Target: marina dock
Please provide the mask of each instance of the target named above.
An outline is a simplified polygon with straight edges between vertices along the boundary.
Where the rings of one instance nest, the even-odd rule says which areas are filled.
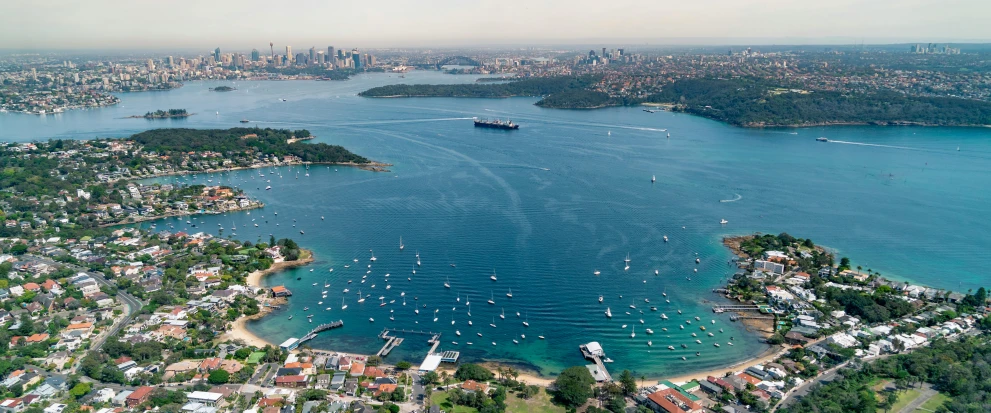
[[[428,353],[431,354],[435,352],[440,343],[441,334],[426,331],[422,331],[399,329],[392,329],[386,328],[377,336],[381,339],[386,340],[386,342],[376,355],[383,357],[388,355],[392,350],[403,342],[404,338],[395,336],[398,334],[418,334],[427,335],[431,337],[428,341],[432,345]]]
[[[764,311],[761,306],[753,305],[717,305],[712,307],[712,311],[715,313],[721,313],[729,311],[756,311],[760,312]]]
[[[332,322],[319,325],[313,329],[296,342],[296,346],[300,345],[305,342],[311,340],[316,337],[318,333],[335,328],[343,327],[343,320],[339,320]]]
[[[580,349],[584,358],[593,361],[597,372],[592,374],[596,379],[596,381],[611,382],[612,379],[603,361],[605,355],[601,346],[596,342],[591,342],[586,344],[580,345]]]

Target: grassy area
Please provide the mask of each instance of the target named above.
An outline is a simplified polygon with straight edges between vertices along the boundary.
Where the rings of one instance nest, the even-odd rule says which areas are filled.
[[[457,405],[457,406],[453,405],[448,399],[448,392],[446,391],[442,392],[434,391],[431,396],[431,404],[436,404],[444,411],[450,413],[477,413],[477,409],[470,407]]]
[[[941,406],[951,398],[941,393],[938,393],[920,406],[920,409],[915,410],[918,412],[934,411],[940,406]]]
[[[538,394],[528,400],[521,399],[514,394],[509,394],[506,401],[507,407],[506,412],[511,413],[519,413],[523,412],[530,413],[562,413],[566,410],[562,406],[558,406],[551,403],[550,395],[542,388]]]
[[[899,396],[897,401],[888,411],[895,412],[899,412],[911,402],[917,398],[918,398],[921,393],[918,389],[911,389],[899,392]]]

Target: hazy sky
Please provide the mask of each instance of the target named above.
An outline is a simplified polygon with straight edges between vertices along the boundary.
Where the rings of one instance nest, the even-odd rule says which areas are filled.
[[[455,46],[496,44],[605,43],[616,40],[642,44],[700,44],[753,43],[860,43],[991,41],[991,0],[473,0],[287,0],[199,0],[181,2],[152,0],[0,0],[0,48],[32,49],[73,48],[211,49],[217,46],[227,49],[265,48],[270,40],[279,47],[288,44],[298,47],[334,45],[347,47],[432,46]]]

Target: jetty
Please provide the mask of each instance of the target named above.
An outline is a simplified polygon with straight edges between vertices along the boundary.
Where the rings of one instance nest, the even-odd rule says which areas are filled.
[[[435,352],[440,343],[441,334],[427,331],[418,330],[392,329],[386,328],[377,336],[381,339],[386,340],[386,342],[376,355],[383,357],[387,355],[396,347],[401,344],[404,339],[403,337],[398,337],[399,334],[405,335],[410,334],[429,335],[428,343],[432,345],[427,354],[431,354]]]
[[[316,337],[318,333],[335,328],[343,327],[343,320],[339,320],[332,322],[319,325],[313,329],[301,338],[300,338],[296,344],[296,346],[300,345],[305,342],[311,340]]]
[[[715,313],[721,313],[729,311],[735,312],[748,311],[752,311],[765,312],[767,311],[765,306],[749,305],[717,305],[712,307],[712,311]]]
[[[594,366],[586,366],[589,368],[590,372],[597,382],[611,382],[612,380],[611,376],[605,366],[603,359],[605,356],[604,351],[598,342],[591,342],[579,346],[580,349],[584,358],[594,362]]]

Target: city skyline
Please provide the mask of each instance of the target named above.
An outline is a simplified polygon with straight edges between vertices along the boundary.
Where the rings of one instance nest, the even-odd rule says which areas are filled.
[[[783,44],[918,43],[947,43],[991,41],[991,29],[979,20],[991,12],[991,4],[977,0],[957,0],[950,2],[915,0],[908,4],[891,0],[880,0],[865,4],[856,0],[844,0],[821,4],[792,5],[788,0],[711,1],[671,4],[615,0],[607,6],[586,0],[532,4],[516,0],[462,4],[448,0],[440,0],[424,4],[384,0],[373,7],[360,4],[329,5],[305,0],[288,6],[253,0],[240,2],[216,1],[189,9],[101,0],[80,4],[59,0],[43,4],[16,0],[0,3],[0,49],[153,49],[174,48],[211,50],[219,44],[228,49],[260,48],[271,41],[284,45],[354,44],[366,47],[426,47],[543,44],[587,44],[611,42],[660,45]]]

